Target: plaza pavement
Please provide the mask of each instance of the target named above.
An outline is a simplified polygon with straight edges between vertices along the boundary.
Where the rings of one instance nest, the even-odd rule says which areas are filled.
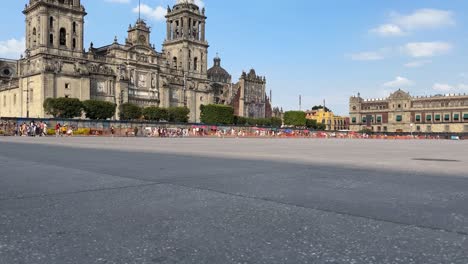
[[[468,263],[468,141],[403,141],[302,139],[160,139],[134,138],[37,138],[1,137],[0,142],[0,263],[87,263],[355,263]]]

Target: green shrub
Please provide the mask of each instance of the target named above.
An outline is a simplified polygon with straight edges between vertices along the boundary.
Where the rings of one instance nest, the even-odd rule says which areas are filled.
[[[234,120],[234,108],[230,106],[210,104],[211,105],[201,105],[200,110],[201,110],[201,114],[200,116],[201,122],[208,124],[216,124],[229,125],[233,124]]]
[[[301,111],[289,111],[284,113],[284,121],[285,125],[297,127],[302,127],[306,126],[306,113]]]
[[[164,108],[154,107],[148,107],[144,109],[143,110],[143,115],[145,120],[152,121],[158,121],[167,120],[169,119],[169,115],[168,110]]]
[[[113,103],[104,101],[92,100],[88,100],[83,102],[83,107],[86,114],[86,117],[93,120],[105,120],[111,118],[115,115],[116,109],[116,105]]]
[[[55,117],[56,118],[71,118],[80,117],[82,113],[83,109],[83,104],[79,99],[75,98],[47,98],[43,104],[44,109],[46,113]]]
[[[169,109],[168,107],[168,112],[169,122],[183,123],[187,123],[189,119],[190,110],[188,108],[184,107],[170,107]]]
[[[141,118],[142,116],[142,109],[136,105],[130,103],[126,103],[121,105],[121,109],[120,116],[122,120],[136,120]]]

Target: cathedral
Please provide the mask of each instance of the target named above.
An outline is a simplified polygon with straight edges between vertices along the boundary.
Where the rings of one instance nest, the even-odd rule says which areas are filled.
[[[165,107],[181,106],[190,109],[190,122],[199,122],[200,114],[200,106],[213,103],[231,105],[235,108],[236,115],[255,118],[272,117],[271,98],[266,95],[266,79],[256,74],[254,70],[242,74],[237,83],[231,83],[231,77],[221,66],[221,58],[215,57],[214,66],[208,70],[208,43],[205,36],[206,21],[205,8],[200,9],[192,0],[178,0],[172,8],[168,7],[166,18],[166,36],[160,53],[150,42],[151,29],[140,17],[135,23],[128,26],[128,35],[123,44],[116,39],[111,44],[101,47],[95,47],[92,42],[86,50],[84,46],[84,26],[86,11],[80,0],[29,0],[23,11],[26,24],[26,51],[20,60],[0,60],[0,116],[41,118],[48,117],[43,108],[44,99],[64,97],[77,98],[83,101],[91,99],[113,102],[118,106],[124,103],[131,103],[144,107],[152,106]],[[119,107],[117,107],[116,120],[119,116]]]

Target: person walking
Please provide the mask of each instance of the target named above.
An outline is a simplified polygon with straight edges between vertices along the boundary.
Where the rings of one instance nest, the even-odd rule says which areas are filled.
[[[55,127],[55,131],[56,137],[59,137],[60,135],[61,127],[60,123],[57,123]]]
[[[111,134],[112,139],[113,138],[115,133],[115,131],[114,126],[111,126],[110,130]]]

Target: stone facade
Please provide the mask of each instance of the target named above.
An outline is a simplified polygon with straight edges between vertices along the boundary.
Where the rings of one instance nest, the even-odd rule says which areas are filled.
[[[167,10],[167,32],[162,51],[158,52],[150,42],[150,29],[144,21],[140,19],[128,27],[128,36],[123,44],[116,39],[111,44],[101,47],[94,47],[93,42],[85,51],[83,42],[85,9],[79,0],[30,0],[23,12],[26,18],[26,53],[19,61],[0,61],[0,116],[31,117],[47,117],[42,105],[46,98],[71,97],[83,100],[94,99],[112,102],[118,105],[128,102],[144,107],[149,106],[169,107],[174,106],[187,106],[190,110],[190,121],[195,122],[199,121],[200,105],[215,102],[216,89],[223,83],[229,83],[230,79],[223,80],[224,82],[213,81],[208,78],[207,64],[208,46],[205,36],[205,8],[201,9],[191,0],[178,0],[175,5]],[[231,98],[228,93],[221,98]],[[120,115],[117,111],[116,118]]]
[[[426,97],[414,97],[400,89],[387,98],[381,99],[364,99],[359,96],[350,97],[350,116],[351,122],[350,129],[354,131],[359,131],[364,129],[368,129],[378,132],[404,132],[441,133],[446,132],[457,133],[468,132],[468,95],[438,95]]]
[[[231,83],[231,75],[226,70],[221,67],[221,59],[217,56],[214,60],[214,66],[208,70],[208,77],[213,83],[215,103],[230,105],[234,107],[234,111],[236,116],[251,118],[269,118],[273,116],[273,110],[271,104],[271,91],[269,98],[266,93],[266,78],[262,76],[257,75],[254,69],[251,69],[249,73],[243,72],[237,83]]]

